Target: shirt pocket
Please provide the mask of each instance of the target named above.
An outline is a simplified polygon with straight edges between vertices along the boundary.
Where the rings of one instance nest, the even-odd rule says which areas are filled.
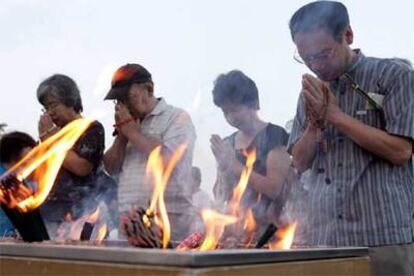
[[[357,110],[354,117],[365,124],[371,126],[378,128],[382,128],[383,126],[383,120],[382,115],[380,111],[375,109],[367,109],[363,109]]]

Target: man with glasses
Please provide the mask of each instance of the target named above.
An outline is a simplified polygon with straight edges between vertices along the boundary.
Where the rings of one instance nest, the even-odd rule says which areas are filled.
[[[383,59],[364,56],[360,50],[352,49],[353,35],[346,7],[341,2],[319,1],[302,6],[292,17],[289,25],[292,38],[297,48],[296,59],[300,59],[317,77],[305,74],[302,79],[302,89],[289,143],[295,167],[301,172],[310,169],[309,186],[309,222],[306,226],[307,242],[311,245],[342,246],[369,246],[373,274],[413,275],[414,257],[414,180],[412,162],[414,131],[414,71],[408,62],[400,59]]]
[[[152,195],[153,189],[152,183],[147,183],[145,173],[148,155],[158,146],[162,146],[162,153],[164,160],[168,160],[172,153],[182,144],[188,145],[186,151],[176,167],[166,189],[165,198],[172,231],[172,240],[178,241],[184,239],[189,233],[194,213],[192,203],[192,185],[191,174],[193,150],[196,137],[195,130],[190,117],[185,111],[167,104],[163,98],[156,98],[154,94],[154,84],[150,73],[142,66],[138,64],[126,64],[118,69],[113,76],[111,88],[105,99],[115,100],[115,131],[116,137],[110,149],[105,153],[104,160],[105,166],[108,172],[113,175],[119,174],[118,193],[118,200],[120,211],[128,211],[132,206],[147,207]]]

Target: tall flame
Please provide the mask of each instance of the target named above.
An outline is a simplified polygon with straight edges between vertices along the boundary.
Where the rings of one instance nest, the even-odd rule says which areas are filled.
[[[85,118],[81,118],[73,121],[67,125],[57,133],[35,147],[20,161],[4,174],[0,178],[11,174],[15,174],[17,179],[21,181],[33,173],[33,179],[38,185],[37,191],[32,195],[22,201],[18,202],[17,207],[20,211],[26,212],[35,209],[42,204],[47,197],[54,183],[56,177],[68,151],[70,150],[79,138],[87,129],[93,121]]]
[[[246,164],[241,173],[239,182],[234,189],[232,197],[229,203],[229,215],[225,214],[209,209],[203,209],[201,213],[202,218],[205,225],[206,232],[204,240],[199,249],[200,251],[207,250],[213,250],[216,248],[219,241],[224,232],[226,226],[236,223],[240,223],[244,230],[251,232],[256,226],[251,209],[247,210],[247,216],[244,218],[244,214],[240,214],[240,205],[241,199],[246,188],[253,168],[253,165],[256,159],[256,150],[252,150],[251,152],[247,153]]]
[[[164,193],[170,177],[175,167],[184,154],[187,147],[187,145],[183,144],[178,147],[173,153],[166,166],[165,167],[161,153],[161,146],[156,147],[149,156],[146,169],[146,174],[153,180],[154,188],[150,205],[146,211],[146,215],[142,218],[147,227],[150,222],[147,216],[151,214],[155,214],[155,222],[163,231],[163,248],[167,248],[171,234],[171,230],[164,198]]]
[[[277,240],[275,241],[277,242],[269,243],[269,248],[274,249],[286,249],[284,250],[290,249],[293,242],[295,231],[297,226],[297,222],[295,220],[295,222],[283,228],[281,228],[277,231],[275,235]]]
[[[247,153],[246,164],[241,173],[241,174],[239,182],[235,188],[234,188],[232,197],[229,203],[229,209],[231,214],[236,216],[238,212],[239,212],[241,199],[246,188],[248,183],[248,181],[252,172],[254,163],[256,160],[256,151],[254,148],[253,150]]]

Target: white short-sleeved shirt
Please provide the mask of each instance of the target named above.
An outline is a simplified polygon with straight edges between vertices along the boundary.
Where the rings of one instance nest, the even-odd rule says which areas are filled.
[[[166,192],[164,196],[166,203],[168,212],[175,214],[187,214],[191,213],[193,209],[192,204],[191,169],[194,144],[196,138],[195,129],[190,117],[185,111],[167,104],[165,100],[160,98],[154,110],[146,116],[140,125],[140,132],[145,135],[162,141],[163,145],[170,150],[174,150],[183,143],[187,143],[187,149],[184,155],[177,165],[169,181]],[[128,142],[125,157],[119,177],[118,198],[120,209],[122,211],[128,210],[132,205],[136,205],[145,208],[147,207],[152,195],[153,188],[151,183],[145,179],[145,172],[147,160],[147,155],[141,152],[135,147]]]

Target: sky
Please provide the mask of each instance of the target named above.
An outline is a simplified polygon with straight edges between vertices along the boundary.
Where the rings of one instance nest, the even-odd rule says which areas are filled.
[[[210,134],[218,134],[224,137],[236,131],[227,125],[221,111],[213,104],[211,92],[213,82],[217,75],[236,69],[241,70],[254,80],[259,89],[261,106],[260,115],[264,120],[283,126],[294,117],[300,89],[301,75],[309,71],[293,60],[295,47],[290,38],[288,22],[294,11],[310,1],[293,0],[285,1],[261,0],[219,0],[199,1],[183,0],[173,1],[161,0],[145,1],[137,0],[123,1],[73,0],[69,1],[53,0],[0,0],[0,70],[1,90],[0,121],[8,124],[7,130],[21,130],[37,137],[37,123],[42,109],[36,98],[36,90],[39,83],[52,74],[63,73],[73,78],[80,88],[86,116],[97,116],[106,128],[106,143],[108,147],[112,143],[113,104],[102,100],[108,90],[112,74],[118,67],[126,63],[139,63],[146,67],[153,75],[156,96],[163,97],[171,104],[186,110],[191,114],[198,135],[194,157],[194,164],[200,167],[203,175],[202,188],[210,193],[215,179],[215,161],[210,149]],[[360,48],[367,56],[390,57],[403,57],[414,61],[414,34],[412,30],[413,23],[414,0],[379,1],[371,0],[350,0],[342,1],[348,8],[352,27],[354,31],[354,48]]]

